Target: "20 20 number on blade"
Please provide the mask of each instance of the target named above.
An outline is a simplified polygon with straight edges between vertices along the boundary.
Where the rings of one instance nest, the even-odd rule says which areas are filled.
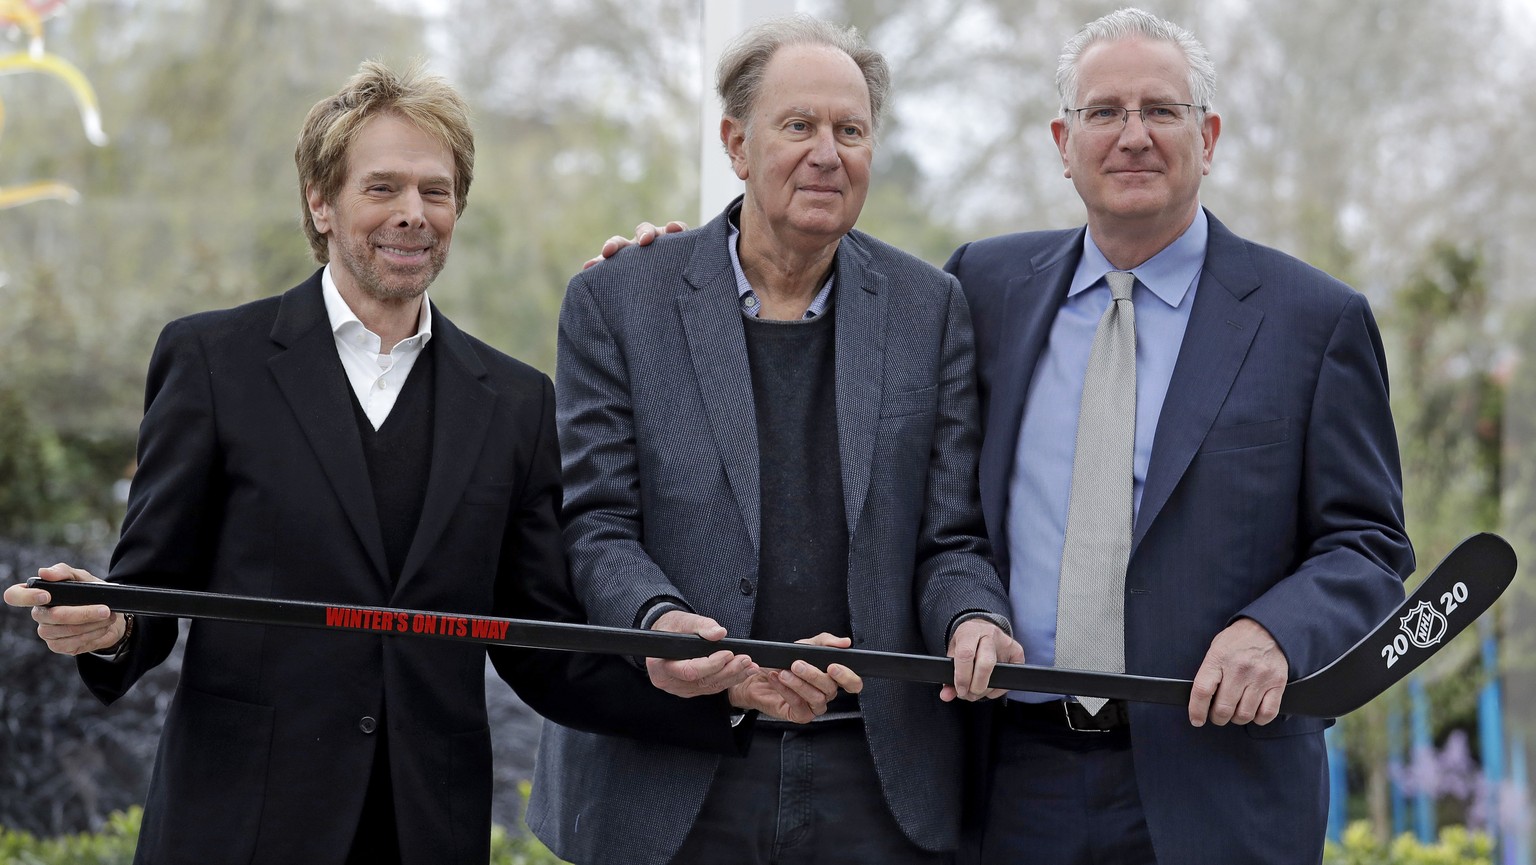
[[[1512,581],[1518,563],[1514,552],[1504,539],[1488,532],[1465,539],[1420,583],[1398,610],[1332,664],[1287,686],[1280,711],[1322,717],[1339,717],[1359,708],[1413,671],[1490,607]]]

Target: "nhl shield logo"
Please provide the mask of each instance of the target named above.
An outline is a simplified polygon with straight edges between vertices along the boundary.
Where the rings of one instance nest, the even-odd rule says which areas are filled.
[[[1439,643],[1444,636],[1448,627],[1448,620],[1427,601],[1421,601],[1405,616],[1400,619],[1401,630],[1413,646],[1423,649],[1429,648]]]

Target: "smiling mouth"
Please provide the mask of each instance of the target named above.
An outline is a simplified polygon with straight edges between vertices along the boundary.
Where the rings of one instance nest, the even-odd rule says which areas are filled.
[[[426,256],[431,247],[414,248],[414,249],[397,247],[379,244],[377,248],[384,252],[393,256],[404,258],[417,258]]]

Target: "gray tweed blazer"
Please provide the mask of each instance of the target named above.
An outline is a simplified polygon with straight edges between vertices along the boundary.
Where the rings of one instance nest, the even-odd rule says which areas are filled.
[[[676,595],[741,637],[751,630],[760,539],[758,448],[747,351],[723,214],[700,229],[661,238],[649,249],[630,249],[570,280],[560,317],[556,387],[565,492],[564,523],[573,584],[594,624],[631,627],[652,598]],[[1007,616],[1008,604],[986,542],[977,484],[980,430],[971,324],[967,305],[955,278],[855,230],[842,239],[836,258],[836,406],[844,504],[850,539],[848,589],[854,646],[874,650],[943,655],[954,617],[970,610]],[[589,734],[547,723],[542,738],[527,823],[558,855],[578,863],[663,863],[676,852],[698,814],[719,762],[732,757],[632,739]],[[953,849],[958,841],[962,733],[957,707],[940,702],[938,687],[869,679],[860,698],[870,748],[891,813],[914,843],[931,850]]]

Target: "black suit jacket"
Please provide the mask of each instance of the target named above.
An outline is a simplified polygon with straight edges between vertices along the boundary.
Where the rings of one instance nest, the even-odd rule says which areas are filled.
[[[397,583],[391,587],[375,503],[346,380],[325,311],[318,274],[281,296],[173,322],[162,333],[149,370],[138,470],[111,572],[113,580],[214,592],[509,616],[580,619],[568,588],[556,514],[560,492],[552,385],[547,377],[464,334],[434,308],[435,406],[430,474],[418,527]],[[483,684],[485,652],[474,645],[205,621],[192,623],[179,686],[167,717],[144,817],[138,860],[153,862],[342,862],[357,824],[375,748],[374,722],[387,729],[399,836],[405,861],[484,862],[488,855],[492,760]],[[635,668],[620,660],[495,648],[489,653],[498,671],[534,708],[569,725],[734,748],[727,730],[693,720],[707,710],[652,689]],[[93,692],[109,703],[169,654],[179,633],[173,620],[141,618],[124,659],[81,658],[81,672]]]

